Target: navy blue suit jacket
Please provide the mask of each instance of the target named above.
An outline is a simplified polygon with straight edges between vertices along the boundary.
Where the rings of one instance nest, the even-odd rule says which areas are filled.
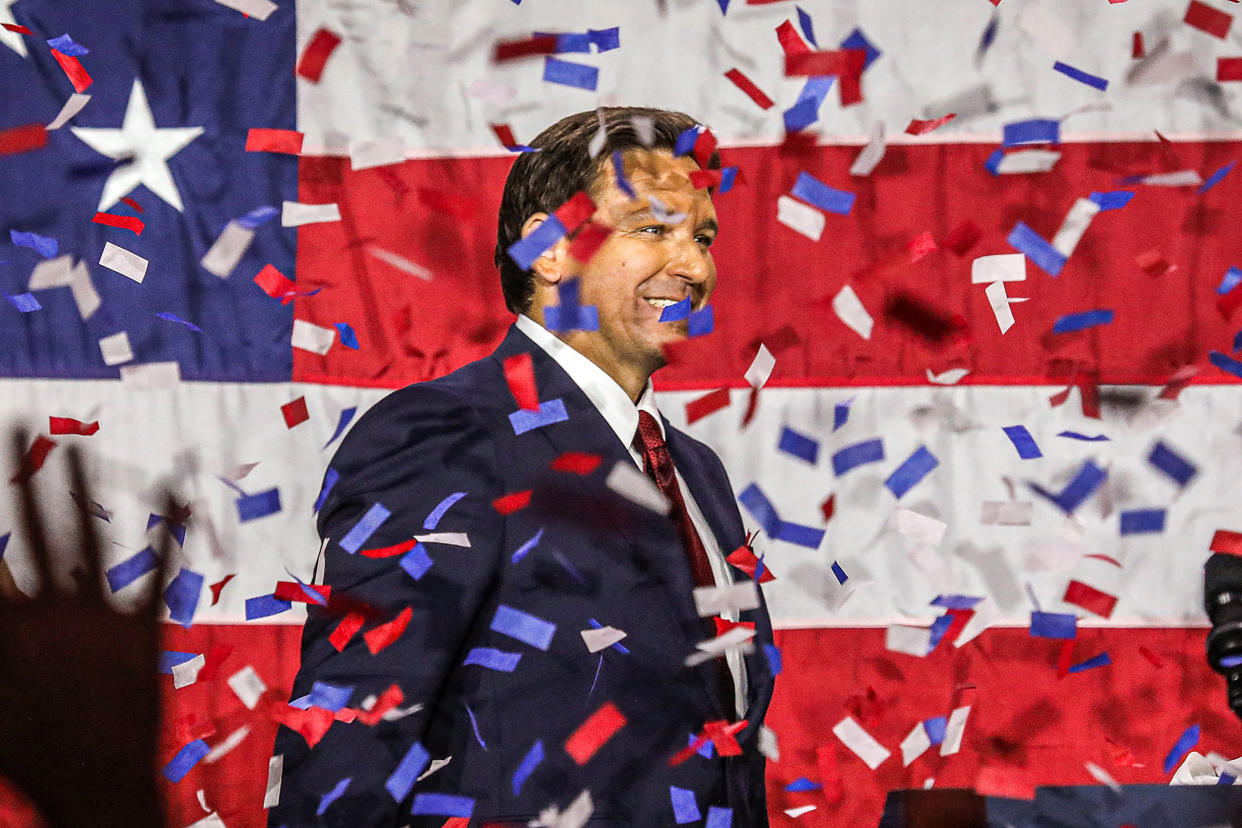
[[[755,649],[745,660],[749,686],[745,729],[737,736],[743,756],[695,755],[674,766],[669,761],[709,721],[736,718],[719,696],[714,663],[688,668],[683,662],[705,636],[693,602],[691,570],[671,520],[617,495],[603,482],[616,463],[633,463],[625,445],[561,367],[514,327],[492,355],[436,380],[409,386],[387,396],[365,414],[346,437],[329,467],[340,474],[317,517],[319,532],[326,539],[324,578],[335,601],[349,598],[378,612],[340,653],[328,639],[340,620],[339,609],[311,607],[303,632],[301,664],[290,698],[311,694],[315,681],[352,689],[348,703],[353,708],[396,683],[419,712],[372,726],[336,721],[313,749],[296,731],[282,726],[274,747],[285,763],[280,803],[269,815],[269,825],[443,825],[447,816],[410,816],[418,794],[439,793],[474,799],[471,825],[524,824],[552,804],[564,808],[585,788],[592,793],[595,825],[675,825],[671,787],[689,791],[704,818],[711,806],[733,809],[732,826],[767,826],[763,757],[757,750],[757,733],[772,693],[772,673],[763,646],[773,640],[766,606],[744,612],[741,619],[756,624]],[[667,443],[677,467],[726,555],[745,542],[743,526],[724,467],[708,447],[666,424]],[[432,565],[417,579],[399,565],[400,557],[374,558],[344,551],[338,543],[377,502],[392,514],[365,543],[363,551],[391,546],[427,532],[428,516],[448,495],[466,493],[443,513],[433,531],[467,533],[470,548],[430,542],[424,546]],[[508,415],[518,408],[502,374],[504,358],[529,352],[541,401],[560,399],[569,418],[516,436]],[[565,740],[605,702],[615,705],[627,723],[582,766],[564,751]],[[397,802],[384,784],[415,741],[435,758],[453,758]],[[490,628],[502,605],[556,624],[546,651]],[[362,636],[409,607],[413,618],[395,643],[372,655]],[[627,633],[619,645],[591,655],[579,633],[598,623]],[[476,647],[521,655],[511,673],[463,663]],[[586,476],[549,467],[567,451],[599,455],[601,464]],[[530,490],[530,505],[504,516],[492,504],[501,495]],[[545,757],[518,789],[513,775],[539,740]],[[317,816],[324,796],[349,777],[344,793]],[[731,567],[735,581],[748,577]]]

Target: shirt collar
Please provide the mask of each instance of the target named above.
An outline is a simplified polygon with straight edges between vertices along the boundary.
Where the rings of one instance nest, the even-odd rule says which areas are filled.
[[[664,424],[655,403],[652,383],[649,377],[636,405],[613,378],[588,358],[554,335],[528,316],[519,313],[516,323],[517,328],[561,366],[592,403],[625,446],[630,446],[637,431],[640,410],[650,412],[664,434]]]

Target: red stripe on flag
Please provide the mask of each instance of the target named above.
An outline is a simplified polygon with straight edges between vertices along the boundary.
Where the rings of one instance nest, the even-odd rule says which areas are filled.
[[[119,215],[101,212],[97,212],[91,222],[120,229],[126,229],[131,231],[140,236],[146,224],[140,219],[136,217]]]
[[[341,37],[323,27],[315,32],[299,60],[296,67],[296,74],[314,83],[318,83],[321,77],[328,58],[341,42]]]
[[[732,82],[762,109],[767,110],[774,105],[773,100],[766,94],[747,76],[739,68],[734,68],[725,73],[725,77]]]
[[[302,133],[292,130],[261,128],[252,128],[248,130],[245,151],[250,152],[270,152],[297,155],[301,153],[303,145],[304,137]]]
[[[54,58],[60,65],[77,93],[82,93],[93,84],[93,80],[76,57],[66,55],[55,49],[51,49]]]

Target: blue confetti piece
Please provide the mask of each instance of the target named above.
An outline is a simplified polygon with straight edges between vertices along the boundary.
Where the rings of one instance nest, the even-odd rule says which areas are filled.
[[[1042,457],[1042,452],[1025,426],[1015,425],[1016,426],[1003,427],[1003,431],[1013,444],[1021,459],[1030,459]]]
[[[624,160],[620,150],[614,150],[611,156],[611,160],[616,182],[619,189],[631,200],[635,199],[637,195],[628,181],[624,173]]]
[[[1163,442],[1157,441],[1147,459],[1147,461],[1184,488],[1197,473],[1197,468],[1175,452]]]
[[[275,593],[248,598],[245,602],[245,619],[249,621],[272,616],[292,609],[292,603],[275,598]]]
[[[731,828],[733,813],[732,809],[718,806],[710,806],[705,824],[705,828]]]
[[[881,461],[885,459],[882,439],[878,438],[853,444],[837,451],[832,457],[834,475],[839,477],[849,471],[862,465]]]
[[[237,224],[247,229],[256,229],[266,223],[279,214],[279,210],[271,206],[262,206],[252,210],[240,218],[235,220]]]
[[[983,597],[966,595],[953,594],[949,595],[938,595],[929,605],[948,609],[967,610],[972,609],[983,600]]]
[[[948,613],[945,613],[935,619],[930,627],[929,646],[928,651],[930,652],[936,648],[943,638],[954,621],[954,616]]]
[[[498,607],[490,625],[490,629],[543,651],[547,651],[557,629],[557,625],[538,617],[512,607],[503,604]]]
[[[855,194],[833,188],[805,172],[801,172],[791,191],[792,195],[823,210],[837,214],[846,215],[850,213],[855,199]]]
[[[550,56],[545,58],[543,81],[592,91],[596,90],[598,79],[598,68],[591,66],[565,61]]]
[[[440,793],[420,793],[415,797],[411,811],[412,815],[433,815],[469,819],[474,813],[475,799],[463,796]]]
[[[1087,660],[1069,667],[1068,672],[1072,674],[1081,672],[1098,667],[1107,666],[1112,663],[1108,653],[1104,652]]]
[[[596,48],[597,52],[605,52],[620,48],[619,27],[611,27],[611,28],[600,30],[589,29],[587,33],[589,40]]]
[[[1093,436],[1070,430],[1065,430],[1057,434],[1056,436],[1088,442],[1102,442],[1111,441],[1107,435],[1101,434]]]
[[[399,566],[416,581],[421,579],[433,564],[425,548],[421,543],[417,543],[400,559]]]
[[[309,700],[312,706],[335,712],[347,706],[354,690],[354,686],[350,685],[344,686],[331,684],[327,682],[314,681]]]
[[[177,575],[166,587],[163,596],[170,613],[170,618],[188,629],[192,626],[192,619],[198,604],[204,580],[203,575],[183,567]]]
[[[430,531],[435,530],[443,517],[448,510],[467,495],[467,492],[454,492],[442,500],[429,514],[423,523],[423,529]]]
[[[1197,723],[1187,728],[1181,735],[1164,760],[1163,769],[1164,773],[1169,773],[1179,764],[1188,752],[1198,743],[1200,736],[1200,727]]]
[[[521,545],[511,556],[511,563],[515,564],[520,561],[539,544],[544,532],[543,527],[537,531],[535,535]]]
[[[1058,334],[1074,332],[1102,325],[1111,324],[1114,320],[1114,311],[1107,309],[1096,309],[1078,313],[1065,315],[1058,318],[1053,327],[1053,333]]]
[[[384,522],[391,516],[391,512],[381,504],[375,503],[339,542],[339,546],[350,554],[355,554]]]
[[[818,119],[820,109],[828,93],[831,89],[834,81],[834,77],[812,77],[807,79],[794,106],[784,113],[784,120],[787,133],[797,131],[805,128]]]
[[[590,53],[591,41],[587,33],[551,33],[535,31],[531,35],[535,37],[556,37],[555,52],[559,54],[564,53]]]
[[[669,789],[671,802],[676,824],[684,824],[700,820],[702,816],[696,801],[694,792],[671,785]]]
[[[594,306],[581,306],[579,299],[580,283],[578,279],[572,279],[558,287],[559,305],[544,307],[544,325],[548,330],[558,332],[567,332],[575,330],[598,331],[598,309]]]
[[[518,796],[524,783],[538,766],[545,759],[545,750],[542,740],[537,740],[528,751],[520,763],[512,778],[513,796]]]
[[[986,160],[984,166],[993,175],[999,175],[999,168],[1006,155],[1003,149],[998,148],[992,152]]]
[[[531,232],[511,245],[507,250],[508,255],[524,271],[528,270],[536,259],[566,235],[566,229],[559,219],[553,214],[549,214],[542,223]]]
[[[182,525],[173,525],[170,530],[179,545],[183,546],[185,541],[186,528]],[[149,514],[146,530],[148,531],[154,527],[158,526],[165,523],[166,519],[159,515],[153,514]]]
[[[357,407],[349,407],[341,411],[336,427],[332,435],[322,448],[326,449],[330,445],[338,439],[343,433],[356,414]]]
[[[816,464],[820,446],[819,441],[801,434],[785,426],[782,431],[778,445],[779,450],[797,457],[811,464]]]
[[[1227,271],[1220,284],[1216,289],[1217,295],[1223,295],[1229,292],[1242,283],[1242,269],[1231,266]]]
[[[844,570],[837,561],[834,560],[831,566],[831,570],[838,581],[838,583],[843,585],[848,580],[848,576]]]
[[[883,53],[868,41],[861,29],[855,28],[840,44],[841,49],[862,49],[865,53],[863,67],[864,71]]]
[[[770,671],[773,676],[783,673],[783,662],[781,650],[776,645],[764,644],[763,647]]]
[[[812,17],[800,6],[796,6],[801,31],[808,42],[815,49],[819,48],[814,32]]]
[[[942,744],[947,734],[947,717],[943,716],[939,716],[924,720],[923,723],[924,730],[933,746],[937,746]]]
[[[1233,785],[1237,778],[1226,772],[1221,772],[1216,784],[1221,785]]]
[[[1059,137],[1060,121],[1051,119],[1032,119],[1008,123],[1003,126],[1003,136],[1002,145],[1008,147],[1034,143],[1059,143]]]
[[[1123,511],[1120,515],[1120,535],[1152,533],[1159,533],[1164,531],[1166,513],[1164,509],[1143,509]]]
[[[1054,70],[1058,71],[1073,79],[1098,90],[1103,91],[1107,89],[1108,83],[1106,79],[1091,74],[1060,61],[1057,61],[1054,65]]]
[[[558,399],[542,401],[539,410],[534,412],[524,409],[517,409],[508,416],[515,435],[520,435],[532,430],[568,420],[569,418],[562,400]]]
[[[807,792],[821,789],[822,785],[811,780],[805,777],[800,777],[785,787],[785,792]]]
[[[196,332],[202,333],[202,329],[190,322],[170,312],[159,312],[155,314],[158,318],[183,325]]]
[[[504,651],[493,648],[479,647],[469,651],[462,666],[476,665],[501,672],[514,672],[523,654]]]
[[[110,568],[106,572],[106,576],[110,589],[115,593],[119,591],[140,577],[156,569],[158,565],[158,557],[152,548],[148,547]]]
[[[852,402],[852,399],[847,401],[836,403],[834,407],[834,417],[833,432],[838,430],[847,423]]]
[[[691,310],[691,300],[688,295],[686,298],[662,309],[658,322],[672,322],[684,320],[690,316]]]
[[[200,654],[191,652],[169,651],[165,650],[160,653],[159,657],[158,672],[162,674],[172,674],[172,668],[177,665],[182,664],[195,658]]]
[[[1135,195],[1135,191],[1123,190],[1118,191],[1096,192],[1092,192],[1089,199],[1098,206],[1101,212],[1118,209],[1125,207]]]
[[[688,337],[692,338],[706,335],[714,332],[714,309],[712,305],[707,305],[701,309],[690,313],[688,324]]]
[[[339,338],[342,345],[353,350],[359,350],[360,346],[355,333],[350,325],[343,322],[333,323],[339,334]]]
[[[721,169],[721,182],[717,191],[719,195],[729,192],[733,186],[737,177],[739,168],[736,166],[728,166]]]
[[[10,230],[10,237],[13,244],[17,246],[33,249],[45,258],[51,258],[57,255],[58,249],[58,243],[56,239],[44,236],[31,232],[26,232],[15,230]]]
[[[5,552],[12,532],[5,532],[0,538],[0,561],[3,561]]]
[[[981,39],[976,51],[976,60],[980,60],[993,43],[998,29],[999,21],[999,17],[994,11],[981,37]]]
[[[1242,378],[1242,363],[1218,351],[1211,351],[1209,354],[1209,360],[1211,364],[1220,369]]]
[[[1071,514],[1101,486],[1108,474],[1089,460],[1088,460],[1060,494],[1053,494],[1039,485],[1031,483],[1031,488],[1038,494],[1053,502],[1067,514]]]
[[[825,534],[824,530],[806,526],[788,521],[781,521],[778,532],[773,536],[777,539],[812,549],[817,549],[821,544]]]
[[[385,782],[385,787],[396,802],[402,802],[407,796],[417,778],[421,775],[430,762],[430,755],[417,740],[411,746],[397,767]]]
[[[1231,161],[1211,174],[1200,186],[1197,191],[1197,194],[1202,194],[1214,187],[1234,168],[1236,161]]]
[[[182,747],[178,752],[164,767],[162,773],[169,782],[176,783],[186,776],[193,767],[211,751],[203,739],[195,739]]]
[[[676,139],[673,152],[674,156],[679,156],[688,154],[692,151],[700,133],[700,128],[696,125],[683,130]]]
[[[922,480],[940,464],[938,460],[925,446],[921,446],[885,480],[884,485],[899,499]]]
[[[6,298],[17,310],[24,313],[43,309],[41,305],[33,294],[27,293],[13,295],[5,293]]]
[[[774,537],[780,532],[782,522],[774,507],[757,484],[753,483],[737,496],[737,500],[741,503],[755,520],[770,536]]]
[[[474,736],[482,748],[486,751],[488,747],[482,737],[478,724],[477,718],[473,711],[467,703],[464,706],[473,729]]]
[[[1023,222],[1019,221],[1009,235],[1007,241],[1012,247],[1025,255],[1036,265],[1053,277],[1058,276],[1066,263],[1066,257]]]
[[[1032,611],[1030,618],[1030,635],[1034,637],[1060,639],[1076,639],[1076,616],[1072,614]]]
[[[326,472],[319,494],[313,506],[313,513],[317,513],[322,507],[332,489],[338,481],[340,477],[339,472],[333,468],[329,467]]]
[[[352,777],[348,777],[339,781],[335,787],[330,791],[322,796],[316,814],[318,816],[322,816],[327,809],[338,799],[342,796],[352,780]]]
[[[619,642],[610,645],[610,648],[624,654],[629,655],[631,651]],[[593,618],[589,619],[589,623],[593,629],[600,629],[603,625],[596,619]]]
[[[46,41],[49,46],[64,55],[72,57],[77,57],[89,54],[89,50],[74,41],[70,35],[67,33],[58,37],[50,39]]]
[[[720,7],[722,12],[722,16],[727,15],[727,10],[730,0],[717,0],[717,2]]]
[[[240,498],[236,502],[240,522],[246,522],[279,512],[281,508],[279,493],[278,489],[273,488],[262,492],[246,495]]]

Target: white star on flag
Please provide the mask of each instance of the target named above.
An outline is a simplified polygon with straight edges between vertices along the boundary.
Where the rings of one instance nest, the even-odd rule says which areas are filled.
[[[0,42],[23,57],[27,57],[27,50],[21,34],[0,28]],[[11,8],[18,0],[0,0],[0,24],[12,24],[17,25],[12,13]]]
[[[111,173],[104,187],[98,209],[103,212],[141,185],[181,212],[184,206],[167,164],[168,160],[202,133],[203,127],[156,128],[141,81],[135,79],[121,129],[71,127],[73,134],[97,152],[110,158],[127,162]]]

